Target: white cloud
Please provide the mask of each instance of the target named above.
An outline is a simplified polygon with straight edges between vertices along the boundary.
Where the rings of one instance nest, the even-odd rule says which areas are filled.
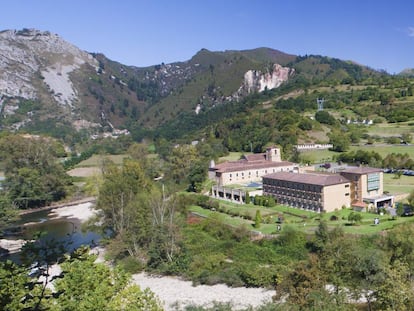
[[[414,37],[414,27],[408,27],[408,36],[413,37]]]

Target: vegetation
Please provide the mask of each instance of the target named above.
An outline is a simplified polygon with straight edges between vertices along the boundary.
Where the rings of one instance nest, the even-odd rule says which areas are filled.
[[[148,289],[143,291],[137,285],[128,285],[129,276],[118,269],[111,269],[103,263],[95,263],[96,257],[87,254],[88,249],[79,249],[69,256],[61,257],[52,256],[50,251],[44,256],[46,249],[36,248],[35,260],[44,260],[36,266],[36,271],[29,265],[24,264],[20,266],[10,261],[0,262],[0,276],[2,280],[0,288],[0,306],[2,310],[105,310],[111,311],[120,310],[143,310],[162,311],[160,303]],[[61,264],[62,272],[53,276],[49,275],[49,269],[52,264],[57,262]],[[52,292],[48,286],[54,280],[54,291]],[[41,275],[45,281],[42,282],[37,281]]]
[[[17,210],[42,206],[65,198],[70,191],[71,181],[63,169],[100,164],[102,172],[99,182],[87,180],[85,188],[96,187],[98,218],[92,221],[109,234],[104,242],[110,259],[132,272],[145,269],[152,272],[179,275],[198,284],[226,283],[231,286],[248,286],[277,288],[276,302],[262,308],[272,310],[410,310],[414,308],[413,281],[414,264],[412,238],[414,225],[410,217],[402,217],[405,206],[399,206],[398,217],[357,212],[346,209],[325,214],[317,214],[278,205],[273,198],[261,196],[247,197],[245,206],[215,200],[203,195],[212,186],[206,180],[208,163],[233,151],[238,159],[242,153],[261,152],[270,145],[280,144],[285,158],[304,163],[337,161],[396,170],[395,176],[386,175],[386,190],[411,192],[407,199],[409,206],[414,204],[413,183],[402,171],[414,168],[414,152],[400,143],[410,143],[413,130],[413,81],[406,77],[391,76],[336,59],[311,55],[294,58],[286,55],[274,56],[295,69],[296,75],[278,89],[250,94],[237,101],[228,99],[240,85],[238,80],[226,81],[229,72],[239,77],[254,64],[256,69],[269,70],[269,63],[255,63],[254,58],[264,59],[267,53],[263,51],[217,54],[202,49],[190,62],[193,70],[186,81],[170,81],[166,90],[158,80],[144,80],[144,74],[153,75],[166,68],[164,64],[121,75],[119,65],[97,55],[99,70],[84,84],[103,110],[120,124],[123,119],[133,135],[116,139],[88,140],[85,132],[73,133],[65,123],[40,122],[31,129],[40,133],[47,132],[69,143],[74,154],[62,164],[59,158],[66,155],[61,144],[51,139],[2,134],[0,138],[0,160],[6,178],[0,196],[0,226],[10,220]],[[150,292],[128,285],[128,277],[123,271],[94,263],[94,258],[79,250],[71,254],[63,254],[53,245],[36,245],[37,240],[25,250],[26,260],[20,265],[7,262],[0,263],[0,276],[4,283],[0,287],[0,307],[5,310],[74,310],[160,310],[159,303]],[[331,151],[301,153],[293,150],[293,145],[304,142],[333,143]],[[62,275],[49,278],[48,269],[53,263],[61,263]],[[26,102],[19,108],[16,119],[35,108],[35,103]],[[325,98],[324,110],[316,111],[316,98]],[[202,107],[198,114],[183,112],[198,104]],[[32,263],[37,267],[36,277],[28,274]],[[52,293],[45,285],[53,280],[56,291]],[[108,86],[123,96],[116,98],[108,92]],[[361,121],[372,119],[375,124],[368,128]],[[36,282],[39,275],[46,277],[46,283]],[[154,151],[146,145],[144,138],[153,143]],[[218,310],[227,310],[229,306],[218,306]],[[105,72],[115,74],[110,79]],[[375,225],[375,217],[381,222]]]
[[[24,209],[43,206],[62,199],[66,196],[70,182],[70,178],[65,173],[61,164],[57,160],[55,147],[51,141],[44,138],[37,138],[33,137],[27,138],[17,135],[8,135],[0,139],[0,148],[1,152],[0,156],[4,166],[5,180],[1,194],[2,202],[9,202],[9,205]]]

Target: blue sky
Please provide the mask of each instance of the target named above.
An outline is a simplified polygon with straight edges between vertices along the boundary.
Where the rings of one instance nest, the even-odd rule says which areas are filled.
[[[414,1],[404,0],[230,0],[69,0],[0,0],[1,15],[0,22],[0,30],[11,29],[34,28],[53,32],[82,49],[91,52],[101,52],[111,59],[129,65],[144,66],[188,60],[198,51],[203,48],[215,51],[248,49],[260,47],[274,48],[294,55],[316,54],[354,61],[375,69],[382,69],[394,74],[406,68],[414,68]]]

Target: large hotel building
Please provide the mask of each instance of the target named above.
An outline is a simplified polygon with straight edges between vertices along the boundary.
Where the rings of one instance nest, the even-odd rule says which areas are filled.
[[[272,196],[276,199],[278,203],[319,212],[324,211],[329,212],[346,207],[363,208],[369,206],[376,208],[392,206],[394,197],[383,194],[383,172],[379,169],[367,167],[348,167],[336,173],[300,173],[278,172],[263,176],[263,194]]]
[[[300,173],[298,164],[281,160],[280,148],[269,147],[265,153],[245,155],[240,160],[221,163],[216,165],[212,163],[209,168],[209,178],[215,182],[213,189],[213,195],[220,197],[220,190],[222,197],[226,197],[225,186],[233,184],[246,184],[253,181],[262,181],[263,187],[263,195],[269,195],[274,197],[278,203],[319,212],[324,211],[328,212],[345,207],[351,207],[362,210],[367,207],[376,208],[393,206],[395,197],[383,194],[383,173],[381,169],[366,167],[348,167],[336,169],[336,173],[321,173],[314,172]],[[240,202],[244,201],[242,192],[236,192]],[[234,196],[234,190],[228,190],[230,200]]]

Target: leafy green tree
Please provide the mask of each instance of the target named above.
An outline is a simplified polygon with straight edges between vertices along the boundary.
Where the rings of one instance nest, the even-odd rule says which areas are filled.
[[[331,125],[337,124],[336,123],[336,119],[325,110],[320,110],[322,111],[317,111],[315,114],[315,120],[319,122],[320,123]]]
[[[10,261],[0,262],[0,308],[5,311],[24,310],[46,310],[57,311],[70,310],[91,311],[95,310],[104,311],[115,311],[119,310],[138,311],[146,310],[153,311],[161,311],[162,307],[159,300],[147,289],[143,291],[136,285],[129,285],[129,276],[117,268],[111,268],[103,263],[95,263],[96,256],[88,255],[88,248],[80,248],[72,254],[61,257],[59,261],[62,272],[50,277],[48,267],[40,267],[45,273],[39,272],[43,279],[39,279],[39,273],[33,273],[30,266],[18,265]],[[53,292],[46,287],[53,281]],[[37,253],[42,262],[44,262],[41,253]]]
[[[411,191],[408,197],[407,198],[408,204],[412,207],[414,207],[414,189],[412,190]]]
[[[320,310],[315,306],[319,305],[321,295],[326,296],[328,293],[325,288],[326,281],[323,275],[319,269],[319,265],[317,261],[317,256],[311,255],[307,261],[297,263],[293,270],[288,273],[276,287],[276,299],[280,299],[285,298],[288,304],[292,304],[297,306],[298,310]]]
[[[0,192],[0,233],[3,228],[14,221],[18,218],[18,211],[17,206],[13,204],[6,194]]]
[[[166,174],[165,173],[166,178],[172,181],[177,184],[180,184],[188,180],[188,176],[193,166],[193,164],[198,162],[198,155],[197,151],[195,147],[190,145],[181,145],[172,149],[171,153],[167,156],[168,162],[168,166]],[[199,174],[197,168],[193,172],[195,181],[197,176]]]
[[[132,160],[126,160],[120,168],[112,164],[107,165],[103,170],[103,181],[99,190],[99,194],[96,208],[102,211],[103,228],[110,228],[116,237],[118,242],[123,241],[118,246],[125,245],[125,251],[132,256],[138,256],[141,247],[149,244],[149,233],[151,226],[151,211],[148,205],[143,204],[152,187],[150,180],[146,177],[145,173],[139,162]]]
[[[352,224],[359,223],[362,219],[362,215],[360,213],[356,212],[351,212],[348,216],[348,222],[349,220]]]
[[[333,150],[336,151],[341,152],[345,151],[349,148],[350,144],[350,140],[348,136],[341,132],[337,131],[332,131],[329,135],[330,140],[329,141],[332,145],[333,143]]]
[[[198,193],[202,191],[202,184],[206,178],[207,174],[207,162],[202,159],[195,162],[191,165],[190,170],[188,174],[188,178],[189,186],[188,190],[194,192],[198,192]]]
[[[26,300],[26,297],[30,297],[32,291],[29,286],[30,282],[30,278],[28,275],[27,270],[23,267],[20,266],[9,260],[4,262],[0,262],[0,309],[6,311],[30,309],[34,306],[33,301]]]
[[[259,209],[257,209],[255,215],[255,228],[260,228],[262,220],[262,217]]]
[[[380,307],[378,309],[391,311],[394,310],[399,310],[404,311],[413,310],[414,306],[414,294],[412,288],[413,285],[411,279],[411,275],[409,267],[407,265],[397,261],[392,265],[387,266],[384,271],[385,276],[382,282],[376,287],[375,296],[375,305]]]
[[[158,192],[154,191],[149,198],[147,204],[150,208],[152,213],[151,243],[149,247],[149,259],[148,264],[151,268],[164,269],[168,270],[180,255],[182,250],[182,239],[181,235],[182,219],[181,217],[183,206],[178,197],[173,195],[168,195],[166,198],[165,195]]]
[[[246,191],[245,198],[245,204],[250,204],[251,199],[250,201],[250,195],[248,191]]]
[[[20,208],[29,208],[41,206],[65,197],[67,193],[67,188],[70,183],[70,177],[64,172],[63,167],[57,160],[55,146],[52,142],[44,138],[27,138],[17,135],[9,135],[0,139],[0,157],[3,161],[6,180],[3,184],[3,190],[13,203]]]
[[[63,292],[59,297],[56,310],[108,310],[108,304],[121,290],[127,286],[128,277],[120,271],[115,269],[111,269],[103,263],[94,263],[96,258],[85,254],[78,251],[73,259],[68,260],[61,264],[64,277],[55,281],[54,285],[56,292]]]
[[[408,133],[403,133],[401,137],[402,141],[407,143],[411,143],[412,139],[412,136]]]
[[[371,310],[373,301],[375,301],[377,293],[375,289],[379,286],[384,283],[386,276],[385,269],[386,271],[387,263],[385,253],[378,249],[358,247],[360,248],[355,248],[355,250],[351,255],[348,262],[350,270],[348,274],[351,280],[348,284],[349,288],[353,294],[354,297],[358,299],[364,297],[367,301],[369,310]]]
[[[147,310],[150,311],[164,311],[158,298],[147,288],[145,290],[141,290],[139,286],[135,285],[130,285],[121,290],[115,297],[113,297],[108,306],[108,310],[137,311]]]

